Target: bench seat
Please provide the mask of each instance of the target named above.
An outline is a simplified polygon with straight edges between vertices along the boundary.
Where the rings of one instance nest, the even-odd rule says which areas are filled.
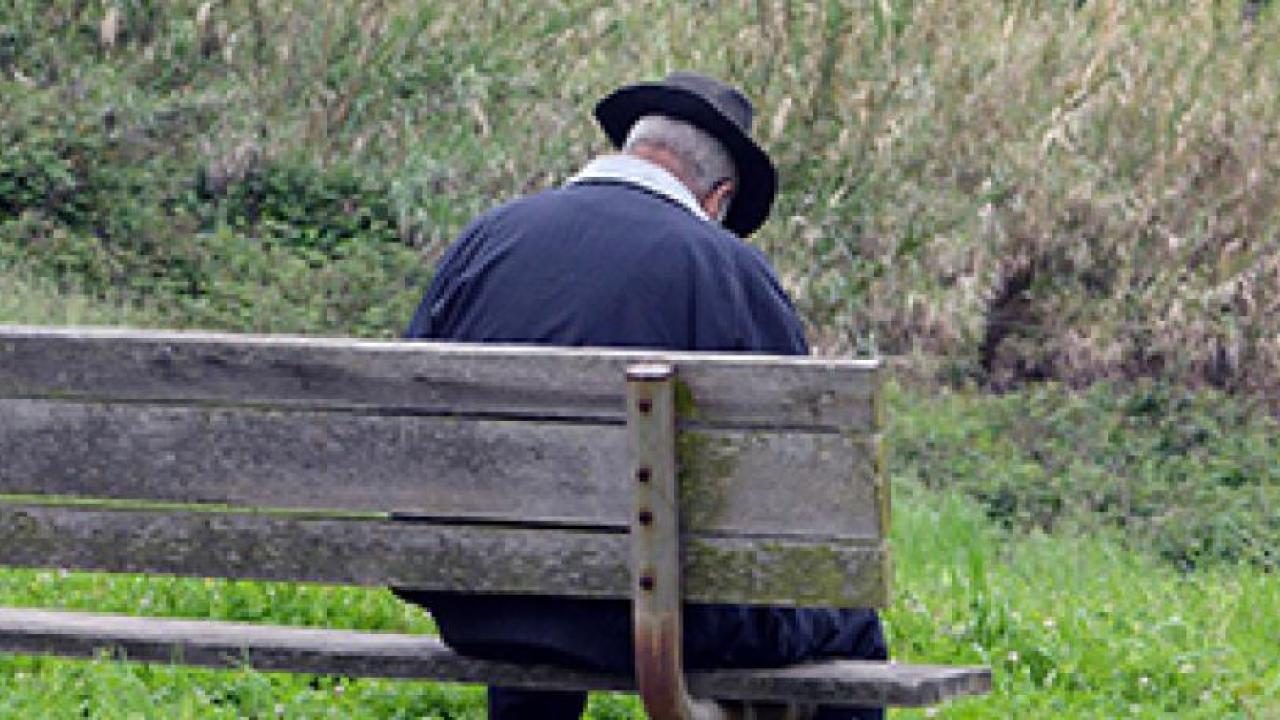
[[[635,691],[635,678],[582,672],[551,666],[501,663],[469,658],[449,650],[436,637],[382,632],[366,632],[217,621],[142,617],[0,607],[0,651],[88,658],[107,652],[120,659],[214,667],[252,667],[261,671],[286,671],[361,677],[383,677],[493,684],[534,689],[582,689],[608,691]],[[990,668],[840,661],[773,669],[688,671],[687,680],[691,695],[725,700],[782,701],[804,698],[809,702],[854,705],[925,706],[953,697],[990,692]]]

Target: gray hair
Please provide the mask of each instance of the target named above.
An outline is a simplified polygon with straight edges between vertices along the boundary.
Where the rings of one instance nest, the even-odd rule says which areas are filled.
[[[679,159],[696,196],[703,198],[723,180],[731,180],[737,187],[737,177],[735,167],[728,153],[722,144],[705,131],[687,122],[663,115],[646,115],[637,120],[630,130],[623,146],[624,151],[632,150],[637,145],[654,145],[664,148]]]

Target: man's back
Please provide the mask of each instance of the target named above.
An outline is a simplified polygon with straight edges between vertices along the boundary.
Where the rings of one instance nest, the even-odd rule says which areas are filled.
[[[443,258],[432,285],[409,329],[408,336],[483,342],[530,342],[563,345],[644,347],[682,350],[706,350],[806,354],[802,325],[762,255],[727,232],[692,215],[668,199],[620,183],[581,183],[540,193],[497,208],[477,219]]]

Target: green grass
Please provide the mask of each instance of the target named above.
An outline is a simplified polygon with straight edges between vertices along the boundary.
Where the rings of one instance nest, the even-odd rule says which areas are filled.
[[[1260,403],[1209,391],[1192,391],[1167,384],[1145,382],[1133,384],[1100,383],[1077,393],[1055,384],[1042,384],[999,397],[939,391],[930,395],[890,393],[890,466],[934,491],[962,493],[979,501],[989,517],[1009,527],[1052,531],[1062,526],[1084,534],[1100,529],[1124,532],[1124,541],[1184,568],[1242,561],[1275,571],[1280,560],[1280,427]]]
[[[33,277],[28,273],[7,271],[0,265],[0,323],[40,325],[127,325],[140,326],[157,324],[157,320],[142,307],[123,304],[115,305],[77,293],[61,291],[51,280]]]
[[[937,495],[899,482],[894,537],[899,584],[897,598],[887,617],[896,654],[901,660],[990,664],[995,672],[995,692],[988,698],[959,702],[943,708],[940,718],[1026,717],[1099,718],[1123,717],[1260,718],[1280,714],[1280,669],[1272,660],[1280,633],[1280,578],[1240,566],[1184,574],[1105,535],[1090,537],[1011,534],[988,523],[981,508],[962,498]]]
[[[1280,579],[1243,565],[1184,573],[1103,533],[1090,537],[1007,531],[987,519],[983,507],[959,496],[934,493],[900,477],[893,511],[897,598],[885,616],[895,656],[901,661],[992,665],[997,676],[992,696],[941,706],[937,716],[959,718],[1022,717],[1140,717],[1261,718],[1280,712],[1280,669],[1273,660],[1280,633]],[[279,708],[288,717],[482,717],[483,695],[475,688],[396,681],[345,681],[242,671],[224,672],[24,658],[0,661],[0,716],[62,717],[88,707],[92,716],[273,716]],[[0,575],[0,603],[422,632],[432,630],[427,618],[381,591],[236,582],[120,577],[44,571],[6,571]],[[637,717],[634,698],[602,695],[593,700],[593,718]],[[923,711],[900,711],[899,717],[925,717]]]
[[[1275,572],[1275,554],[1280,480],[1274,473],[1280,454],[1274,420],[1253,403],[1211,392],[1194,392],[1158,384],[1121,385],[1109,382],[1076,394],[1051,384],[1001,396],[923,391],[890,393],[890,466],[895,476],[895,553],[900,581],[898,598],[888,616],[900,658],[988,663],[997,670],[997,691],[990,699],[955,704],[942,712],[945,717],[1270,717],[1280,713],[1280,670],[1268,659],[1280,638],[1280,579]]]

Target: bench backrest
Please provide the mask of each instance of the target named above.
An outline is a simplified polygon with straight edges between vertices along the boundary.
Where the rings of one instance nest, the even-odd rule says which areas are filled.
[[[876,362],[780,357],[228,335],[220,334],[0,326],[0,565],[414,587],[457,591],[630,598],[628,528],[634,515],[628,444],[625,372],[636,363],[660,360],[677,368],[678,449],[685,599],[695,601],[807,605],[882,606],[888,597],[887,492],[880,469],[878,404],[879,372]]]

